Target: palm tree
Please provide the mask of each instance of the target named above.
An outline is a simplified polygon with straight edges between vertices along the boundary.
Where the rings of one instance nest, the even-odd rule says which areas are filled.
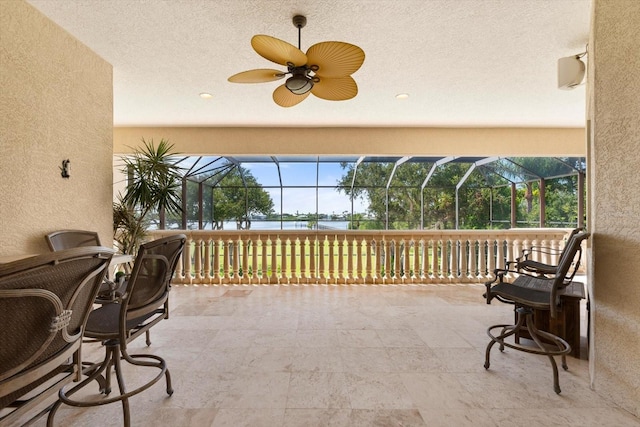
[[[134,154],[120,158],[124,163],[123,172],[127,174],[128,180],[125,193],[114,205],[113,211],[114,217],[114,238],[119,250],[125,253],[135,254],[143,240],[149,224],[148,216],[152,212],[160,212],[164,210],[170,213],[178,213],[182,211],[181,200],[181,184],[182,178],[181,167],[177,165],[176,153],[172,153],[173,145],[163,138],[156,147],[152,139],[149,143],[142,137],[143,147],[135,149]]]

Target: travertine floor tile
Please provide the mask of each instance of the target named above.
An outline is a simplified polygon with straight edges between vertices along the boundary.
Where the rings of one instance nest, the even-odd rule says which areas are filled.
[[[290,379],[287,403],[287,408],[307,408],[320,409],[327,408],[331,409],[338,408],[351,408],[346,376],[341,372],[299,372],[292,374]]]
[[[365,373],[347,373],[346,377],[352,409],[411,409],[415,408],[414,402],[398,374],[388,373],[367,372]]]
[[[151,331],[152,346],[147,347],[142,336],[130,344],[131,353],[152,353],[167,359],[175,392],[170,398],[166,393],[164,379],[130,400],[133,427],[179,426],[352,427],[432,426],[455,427],[551,426],[640,427],[640,420],[613,405],[589,388],[589,362],[568,357],[569,371],[559,370],[562,395],[553,393],[551,368],[547,358],[508,349],[502,353],[494,347],[489,371],[484,369],[485,348],[489,340],[485,331],[489,325],[513,321],[512,307],[498,303],[487,305],[482,298],[484,285],[448,285],[372,286],[294,285],[246,286],[174,286],[171,295],[171,315]],[[62,407],[56,417],[56,426],[122,426],[122,409],[119,403],[93,408]],[[155,368],[132,367],[124,363],[123,372],[129,391],[158,373]],[[99,342],[83,346],[83,358],[99,361],[105,354]],[[94,383],[80,393],[90,399],[102,399]],[[44,417],[34,424],[38,427],[47,425]]]

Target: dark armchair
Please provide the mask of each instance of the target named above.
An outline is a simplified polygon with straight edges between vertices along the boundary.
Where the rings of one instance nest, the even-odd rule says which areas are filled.
[[[582,242],[590,235],[584,232],[578,232],[567,244],[564,250],[564,254],[554,273],[550,276],[532,276],[517,270],[513,271],[500,269],[495,271],[495,279],[486,283],[486,289],[485,298],[488,305],[494,299],[507,303],[515,305],[516,317],[516,323],[512,325],[495,325],[488,328],[487,333],[491,339],[486,349],[485,368],[490,369],[490,351],[497,342],[501,351],[506,347],[525,352],[547,356],[552,366],[555,392],[560,393],[557,365],[553,356],[561,356],[563,369],[568,369],[566,362],[566,354],[571,353],[571,347],[567,341],[556,335],[538,329],[534,320],[534,311],[548,312],[550,317],[555,318],[562,307],[562,295],[566,288],[572,283],[568,273],[572,265],[579,264],[578,256]],[[524,332],[533,341],[534,345],[523,345],[517,339],[514,343],[506,338],[519,335]],[[516,279],[508,281],[507,274],[516,274]]]

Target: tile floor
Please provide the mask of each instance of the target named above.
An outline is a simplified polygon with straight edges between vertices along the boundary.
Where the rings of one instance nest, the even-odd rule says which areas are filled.
[[[171,398],[166,395],[163,380],[131,400],[132,426],[268,426],[475,426],[640,426],[640,420],[610,403],[588,388],[588,361],[568,357],[570,371],[560,371],[561,396],[553,393],[551,369],[546,358],[507,349],[503,354],[493,349],[491,370],[483,369],[487,325],[512,321],[512,307],[497,302],[487,306],[482,300],[483,285],[417,286],[174,286],[171,317],[152,330],[152,345],[147,348],[142,337],[131,344],[136,350],[161,354],[168,362],[175,392]],[[121,406],[114,404],[85,409],[63,407],[56,416],[55,426],[122,426]],[[139,367],[125,370],[129,388],[158,371]],[[101,354],[98,344],[86,345],[85,358],[98,358]],[[44,419],[35,424],[44,427]]]

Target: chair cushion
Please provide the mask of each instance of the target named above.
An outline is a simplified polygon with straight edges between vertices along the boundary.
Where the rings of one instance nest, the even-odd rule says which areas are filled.
[[[491,296],[499,296],[505,299],[520,305],[527,306],[537,309],[548,310],[550,309],[550,295],[549,291],[539,288],[528,286],[522,286],[516,282],[512,283],[499,283],[491,287],[490,292]]]
[[[110,303],[102,306],[96,309],[91,312],[87,321],[85,332],[86,337],[98,339],[114,339],[119,337],[119,320],[121,305],[117,303]],[[157,313],[152,312],[143,316],[127,321],[127,332],[135,328]]]

